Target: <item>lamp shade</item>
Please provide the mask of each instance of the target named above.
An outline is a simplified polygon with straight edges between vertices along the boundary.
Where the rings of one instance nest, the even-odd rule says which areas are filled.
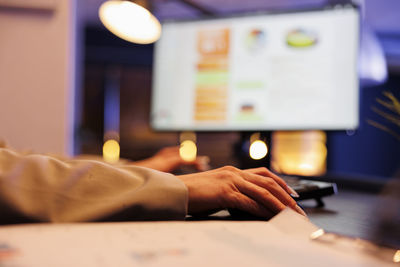
[[[130,1],[112,0],[104,2],[100,7],[99,16],[101,21],[105,27],[118,37],[130,42],[142,44],[146,44],[154,42],[158,40],[161,34],[161,25],[155,16],[151,14],[148,10],[141,6]]]

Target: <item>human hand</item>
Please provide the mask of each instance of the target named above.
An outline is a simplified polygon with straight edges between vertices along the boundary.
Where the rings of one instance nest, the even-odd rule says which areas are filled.
[[[153,156],[147,159],[139,161],[134,162],[133,164],[139,166],[146,167],[154,169],[165,172],[171,172],[175,170],[181,166],[192,166],[199,171],[205,171],[209,169],[209,158],[205,156],[197,156],[195,160],[191,161],[187,161],[182,159],[179,153],[179,146],[175,146],[173,147],[168,147],[164,148],[159,151]]]
[[[288,206],[297,212],[305,216],[306,215],[289,194],[296,194],[282,179],[265,168],[259,168],[242,170],[229,166],[209,171],[192,174],[177,176],[184,182],[188,189],[189,193],[188,213],[193,215],[209,213],[228,208],[238,209],[249,213],[259,217],[270,218],[284,209]]]

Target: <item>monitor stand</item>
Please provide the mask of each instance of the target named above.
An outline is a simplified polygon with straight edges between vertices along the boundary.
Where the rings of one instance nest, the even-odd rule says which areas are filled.
[[[265,158],[257,160],[252,159],[249,154],[250,141],[251,137],[255,132],[240,132],[240,139],[234,146],[234,153],[238,163],[238,167],[242,169],[247,169],[252,168],[263,167],[270,168],[270,159],[271,137],[272,132],[269,131],[265,132],[259,132],[261,140],[265,142],[268,148],[268,152]]]

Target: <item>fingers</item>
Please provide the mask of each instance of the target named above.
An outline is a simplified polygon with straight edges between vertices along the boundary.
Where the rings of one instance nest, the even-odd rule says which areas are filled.
[[[163,148],[156,153],[162,156],[168,156],[179,155],[179,146],[169,146],[171,147],[167,147]]]
[[[298,213],[302,215],[307,217],[306,213],[300,208],[295,200],[287,194],[287,192],[283,190],[281,186],[276,183],[274,179],[268,178],[272,180],[262,179],[260,179],[260,176],[252,174],[249,174],[244,178],[250,182],[259,186],[266,189],[274,195],[281,202],[286,206],[288,206]]]
[[[197,169],[197,170],[202,171],[206,171],[210,169],[209,163],[210,161],[209,157],[205,156],[198,156],[195,160],[194,164]]]
[[[189,193],[189,199],[188,208],[191,213],[227,208],[234,208],[242,210],[261,217],[268,218],[283,210],[288,206],[304,216],[305,214],[288,194],[273,178],[262,176],[241,170],[233,167],[228,166],[209,171],[187,175],[178,176],[184,182],[188,189]]]
[[[210,160],[208,156],[198,156],[192,161],[186,161],[181,158],[180,153],[180,146],[173,146],[169,147],[166,147],[162,149],[158,152],[161,156],[168,157],[174,157],[179,158],[182,162],[189,163],[195,163],[204,164],[202,165],[208,164]]]
[[[286,208],[286,205],[281,202],[277,197],[267,190],[250,182],[243,180],[242,181],[242,182],[237,184],[237,186],[240,192],[254,200],[262,205],[269,210],[276,214]]]
[[[286,183],[280,178],[275,175],[273,175],[274,177],[267,176],[274,173],[265,168],[252,169],[243,171],[233,167],[224,167],[223,169],[227,170],[244,179],[248,183],[239,183],[238,188],[241,192],[261,203],[270,210],[274,212],[279,212],[288,206],[303,216],[307,216],[303,210],[302,210],[288,193],[290,193],[286,190]]]
[[[248,183],[242,184],[245,186],[240,187],[240,191],[249,196],[258,202],[259,202],[267,208],[275,213],[278,213],[284,209],[288,206],[298,213],[306,217],[307,215],[297,204],[297,203],[278,186],[274,187],[274,186],[267,185],[268,189],[267,191],[264,186],[259,186],[251,182],[246,182]]]
[[[297,204],[296,202],[273,178],[266,177],[262,177],[259,175],[244,172],[244,178],[248,181],[258,186],[266,189],[271,193],[285,205],[294,208]]]
[[[234,203],[234,208],[240,211],[244,211],[248,213],[256,216],[262,218],[268,219],[274,216],[275,214],[276,213],[272,212],[264,207],[264,206],[245,195],[241,194],[239,191],[235,196],[234,194],[234,200],[232,200],[232,203]],[[232,216],[236,216],[235,215],[231,213]]]
[[[299,197],[298,193],[289,186],[288,186],[284,180],[266,168],[262,167],[258,168],[248,169],[244,171],[250,173],[251,173],[267,177],[269,177],[275,180],[275,182],[279,184],[285,191],[294,197]]]

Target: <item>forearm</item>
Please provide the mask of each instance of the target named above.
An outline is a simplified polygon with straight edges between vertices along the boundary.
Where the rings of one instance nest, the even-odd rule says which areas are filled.
[[[118,220],[144,220],[183,219],[187,211],[188,192],[186,186],[178,179],[172,175],[134,166],[116,167],[96,161],[88,160],[81,160],[61,161],[51,157],[40,155],[20,155],[10,150],[0,148],[0,209],[9,214],[19,214],[25,217],[40,221],[62,222],[67,221]]]

